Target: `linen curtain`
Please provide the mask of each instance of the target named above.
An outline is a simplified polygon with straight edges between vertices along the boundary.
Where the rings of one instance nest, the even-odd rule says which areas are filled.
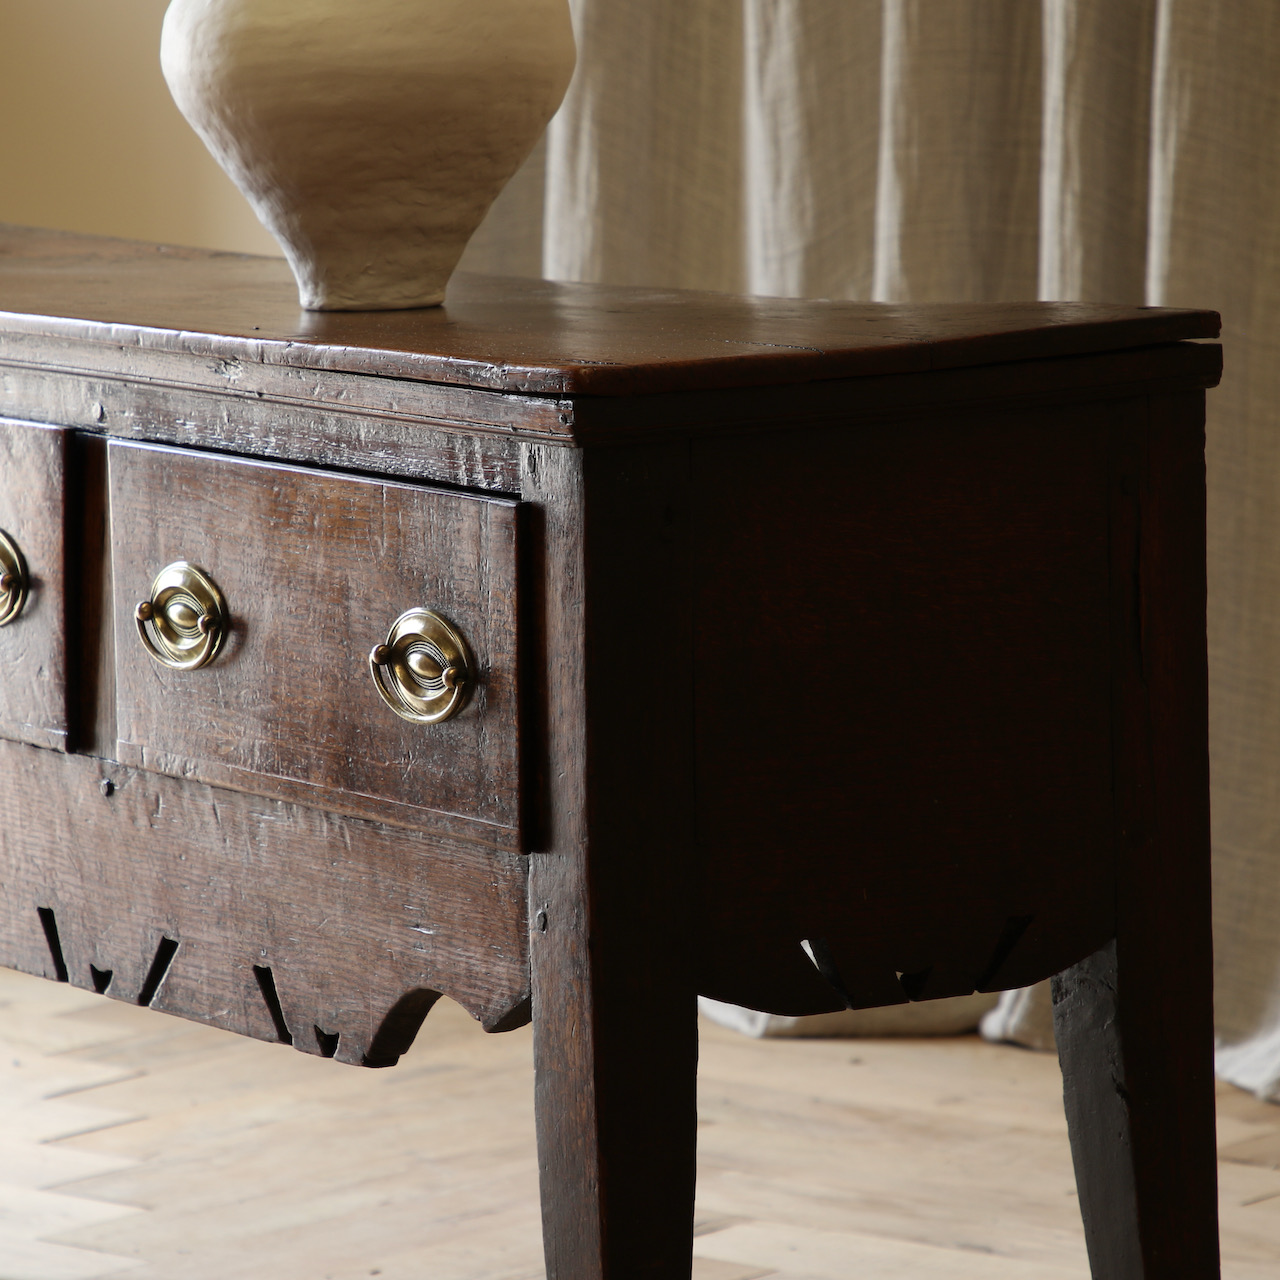
[[[1068,299],[1215,308],[1223,312],[1226,378],[1209,399],[1210,650],[1219,1074],[1262,1095],[1280,1099],[1280,430],[1280,6],[1268,0],[572,0],[580,50],[579,72],[545,142],[495,208],[463,265],[565,279],[882,301]],[[987,1024],[992,1035],[1044,1042],[1048,1002],[1035,993],[1008,998]]]

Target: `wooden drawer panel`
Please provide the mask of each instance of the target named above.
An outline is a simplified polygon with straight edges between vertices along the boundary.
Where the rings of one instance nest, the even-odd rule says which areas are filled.
[[[0,421],[0,527],[24,560],[30,585],[20,612],[0,628],[0,736],[53,748],[65,747],[68,727],[66,643],[65,638],[64,488],[67,433],[54,427]]]
[[[518,825],[518,707],[516,671],[517,503],[505,500],[160,447],[112,442],[109,458],[112,556],[116,615],[117,710],[120,760],[157,771],[294,799],[382,820],[421,824],[425,811],[455,816],[458,833],[500,844],[515,842]],[[479,679],[467,708],[454,718],[431,726],[405,722],[384,705],[369,675],[368,654],[405,609],[433,608],[460,631],[470,645]],[[135,611],[159,570],[180,559],[197,565],[221,588],[231,620],[231,634],[212,664],[194,671],[169,670],[147,655],[136,630]]]

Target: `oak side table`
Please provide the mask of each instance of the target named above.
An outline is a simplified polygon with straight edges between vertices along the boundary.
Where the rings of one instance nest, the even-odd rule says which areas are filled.
[[[1203,1280],[1217,1274],[1207,813],[1203,403],[1221,368],[1212,313],[1065,304],[895,306],[809,302],[461,277],[442,309],[406,313],[300,314],[283,262],[4,227],[0,258],[0,963],[356,1065],[393,1065],[443,992],[496,1032],[533,1020],[547,1273],[558,1280],[688,1277],[693,1196],[697,993],[790,1015],[1010,988],[1053,976],[1067,1109],[1094,1277]]]

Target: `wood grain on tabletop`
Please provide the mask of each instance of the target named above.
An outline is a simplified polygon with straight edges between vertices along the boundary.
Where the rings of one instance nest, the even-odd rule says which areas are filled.
[[[1217,336],[1220,321],[1213,312],[1160,310],[1083,303],[929,304],[895,305],[778,299],[459,275],[442,307],[403,312],[309,313],[298,310],[294,283],[284,260],[168,247],[6,226],[0,230],[0,306],[5,328],[68,335],[162,351],[200,348],[192,335],[209,335],[208,352],[240,352],[253,360],[540,394],[619,395],[896,373],[1069,355]]]
[[[136,1280],[357,1280],[374,1274],[392,1280],[536,1280],[541,1276],[530,1030],[489,1038],[452,1003],[438,1005],[400,1068],[364,1073],[9,972],[0,972],[0,1099],[21,1100],[21,1111],[7,1112],[0,1207],[21,1206],[22,1220],[3,1219],[0,1244],[26,1236],[30,1280],[85,1280],[115,1273]],[[1052,1056],[983,1044],[972,1037],[934,1041],[753,1041],[705,1023],[701,1027],[699,1167],[695,1280],[864,1280],[1088,1280],[1061,1102],[1061,1079]],[[1228,1280],[1271,1280],[1280,1264],[1280,1109],[1219,1086],[1224,1273]]]
[[[1202,389],[1216,385],[1222,373],[1221,348],[1215,344],[1176,343],[1080,358],[1030,360],[1009,364],[778,385],[617,396],[540,397],[267,364],[235,358],[200,359],[200,338],[191,338],[194,354],[149,352],[144,360],[131,348],[9,333],[0,322],[0,363],[5,364],[5,400],[11,416],[39,421],[55,421],[97,434],[246,453],[265,451],[279,459],[511,493],[520,488],[520,451],[527,441],[588,446],[694,433],[704,438],[764,430],[799,432],[825,426],[888,428],[914,415],[968,403],[1031,405],[1084,403],[1142,392],[1155,379],[1172,389]]]

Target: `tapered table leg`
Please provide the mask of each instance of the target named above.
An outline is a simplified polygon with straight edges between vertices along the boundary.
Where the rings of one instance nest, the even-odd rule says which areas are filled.
[[[675,993],[663,986],[646,991],[642,963],[630,974],[626,956],[597,957],[590,976],[561,968],[559,959],[545,954],[562,946],[549,932],[536,944],[544,953],[535,981],[536,1114],[545,1248],[548,1280],[687,1280],[691,1267],[696,1127],[696,1004],[691,992]]]
[[[1209,1280],[1219,1274],[1211,1010],[1188,1004],[1166,1025],[1152,1026],[1158,1001],[1143,980],[1163,980],[1150,961],[1131,964],[1115,942],[1054,979],[1054,1013],[1076,1176],[1094,1280]]]
[[[1115,443],[1112,516],[1116,834],[1115,941],[1054,980],[1055,1020],[1078,1185],[1094,1280],[1211,1280],[1219,1274],[1213,1062],[1203,422],[1203,402],[1195,396],[1153,396]]]
[[[694,964],[696,854],[692,839],[692,618],[689,583],[687,448],[662,444],[606,450],[583,459],[565,450],[539,461],[538,483],[547,485],[559,467],[561,489],[578,503],[570,520],[549,505],[543,537],[556,551],[546,557],[545,665],[548,810],[539,851],[530,856],[530,917],[537,1126],[548,1280],[687,1280],[691,1267],[695,1156],[697,1039]]]

